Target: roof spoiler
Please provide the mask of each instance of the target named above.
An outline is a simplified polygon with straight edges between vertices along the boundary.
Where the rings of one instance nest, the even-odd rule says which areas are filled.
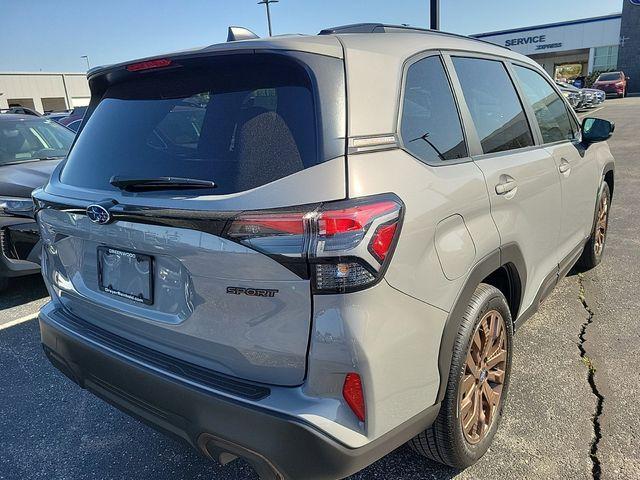
[[[228,29],[227,42],[245,40],[252,39],[256,39],[260,38],[259,36],[247,28],[235,26],[229,26]]]

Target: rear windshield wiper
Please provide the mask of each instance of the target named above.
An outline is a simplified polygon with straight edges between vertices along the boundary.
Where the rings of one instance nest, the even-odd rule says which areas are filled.
[[[175,177],[136,178],[130,178],[114,176],[110,179],[110,184],[116,187],[126,191],[157,190],[188,189],[212,189],[218,187],[213,181],[209,181],[196,179]]]

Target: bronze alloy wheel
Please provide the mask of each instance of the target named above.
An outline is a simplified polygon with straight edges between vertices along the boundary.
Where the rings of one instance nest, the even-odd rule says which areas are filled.
[[[600,201],[598,212],[595,234],[594,249],[594,254],[597,256],[601,255],[604,247],[607,227],[608,207],[608,199],[607,195],[602,195]]]
[[[500,404],[505,377],[508,344],[503,316],[497,310],[491,310],[483,316],[474,333],[466,359],[464,372],[459,391],[459,416],[465,438],[469,443],[474,445],[481,441],[492,426],[499,414]]]

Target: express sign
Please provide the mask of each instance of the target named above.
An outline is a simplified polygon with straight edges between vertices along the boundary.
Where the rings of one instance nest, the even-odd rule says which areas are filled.
[[[505,46],[509,47],[514,46],[522,45],[535,44],[535,50],[541,50],[557,48],[562,46],[562,42],[546,44],[546,35],[542,34],[543,35],[538,35],[516,38],[509,39],[505,41]]]

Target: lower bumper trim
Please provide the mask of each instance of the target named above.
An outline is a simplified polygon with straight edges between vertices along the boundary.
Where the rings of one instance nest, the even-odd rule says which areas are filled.
[[[46,305],[40,315],[40,327],[43,347],[52,363],[75,382],[127,413],[162,431],[183,439],[209,457],[225,463],[238,456],[247,459],[262,477],[268,479],[334,479],[343,478],[362,469],[401,445],[433,423],[439,411],[439,404],[433,406],[363,447],[354,449],[346,447],[314,426],[296,417],[286,415],[263,408],[256,404],[216,395],[145,368],[83,339],[57,324],[50,314],[51,307]]]

